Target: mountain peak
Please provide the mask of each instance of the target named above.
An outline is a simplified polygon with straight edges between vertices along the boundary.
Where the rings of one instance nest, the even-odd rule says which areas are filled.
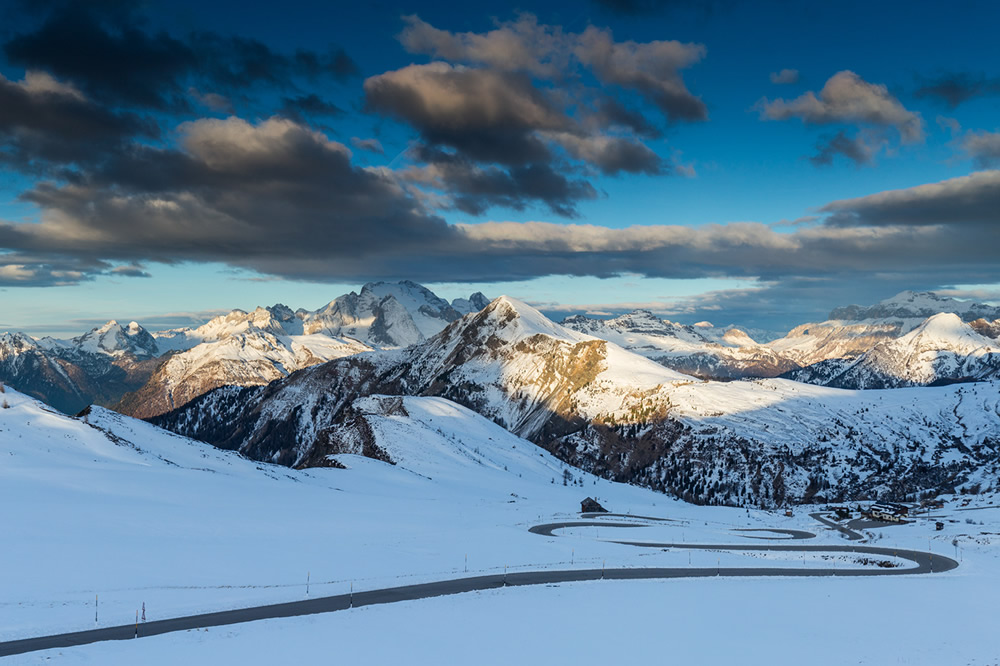
[[[584,339],[582,335],[553,322],[536,309],[522,301],[503,294],[491,302],[480,313],[476,319],[481,325],[489,324],[498,333],[503,332],[502,337],[511,340],[526,338],[539,334],[555,338],[574,342]]]
[[[854,305],[834,309],[829,316],[829,320],[860,321],[878,319],[913,319],[924,320],[936,314],[948,312],[956,314],[963,321],[972,321],[979,318],[993,319],[1000,318],[1000,308],[970,301],[963,301],[933,292],[905,290],[870,307]]]

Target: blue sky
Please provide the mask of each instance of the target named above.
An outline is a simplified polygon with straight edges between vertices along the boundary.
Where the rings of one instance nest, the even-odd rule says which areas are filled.
[[[613,313],[642,306],[681,322],[704,320],[777,330],[820,317],[837,305],[873,302],[904,289],[938,289],[987,301],[1000,298],[1000,266],[992,252],[1000,222],[1000,64],[993,33],[1000,11],[994,3],[836,3],[620,0],[523,4],[513,12],[508,3],[282,3],[281,9],[233,2],[51,2],[6,6],[0,63],[7,113],[0,112],[0,328],[66,335],[108,318],[136,319],[153,329],[196,322],[218,311],[279,302],[313,309],[368,280],[413,278],[451,299],[477,290],[515,295],[558,317],[575,312]],[[614,104],[631,114],[628,123],[602,112]]]

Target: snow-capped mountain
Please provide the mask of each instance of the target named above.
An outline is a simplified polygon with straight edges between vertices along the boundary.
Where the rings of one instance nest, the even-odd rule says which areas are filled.
[[[889,391],[847,391],[780,380],[721,382],[702,381],[677,373],[619,346],[555,324],[525,304],[502,296],[478,314],[466,316],[426,342],[409,348],[345,358],[310,368],[263,388],[220,388],[153,422],[177,432],[241,452],[253,458],[294,466],[320,466],[345,445],[364,454],[365,424],[357,419],[368,396],[375,394],[437,396],[462,404],[578,467],[610,479],[640,484],[698,502],[779,504],[791,500],[856,498],[881,491],[900,496],[928,489],[945,489],[982,475],[984,469],[995,469],[1000,454],[999,383]]]
[[[956,314],[937,314],[927,319],[918,327],[900,338],[883,342],[854,359],[839,359],[822,362],[790,374],[790,378],[800,381],[844,388],[864,389],[930,385],[940,383],[994,379],[1000,378],[1000,342],[981,335],[969,324],[964,323]]]
[[[135,321],[123,327],[114,319],[78,337],[66,341],[46,337],[37,340],[22,333],[0,335],[0,380],[28,393],[65,412],[74,413],[94,402],[110,403],[126,392],[142,386],[157,363],[157,346],[152,336]]]
[[[123,397],[115,408],[129,415],[146,418],[168,412],[219,386],[262,386],[298,370],[323,362],[376,349],[392,349],[415,344],[438,332],[461,316],[456,308],[421,285],[405,281],[398,283],[368,283],[359,292],[343,295],[317,311],[293,310],[281,304],[248,312],[237,310],[216,318],[196,329],[168,331],[160,336],[176,349],[197,340],[201,342],[172,356],[161,365],[142,388]],[[455,299],[460,309],[471,310],[486,300],[480,292],[467,299]]]
[[[341,411],[354,400],[374,393],[443,396],[473,409],[516,434],[532,440],[572,429],[587,421],[619,410],[623,404],[635,405],[638,396],[656,393],[664,384],[692,379],[608,342],[556,325],[531,307],[508,297],[499,297],[480,312],[455,321],[432,339],[409,348],[361,355],[315,366],[260,390],[220,390],[193,402],[190,410],[183,409],[153,420],[170,428],[259,458],[294,466],[311,464],[326,455],[330,430]],[[292,433],[281,424],[294,421],[309,425]],[[230,426],[240,421],[239,433]]]
[[[981,318],[989,320],[1000,318],[1000,308],[983,304],[966,302],[939,296],[930,292],[905,291],[868,308],[853,305],[833,310],[826,322],[804,324],[794,328],[784,337],[767,343],[769,348],[802,366],[807,366],[831,359],[851,359],[872,349],[877,345],[903,336],[920,326],[929,318],[938,314],[951,313],[967,323]]]
[[[629,314],[606,320],[594,319],[579,315],[565,319],[562,324],[568,328],[616,343],[620,346],[683,373],[706,379],[732,379],[746,377],[771,377],[780,375],[798,367],[796,363],[782,357],[766,346],[759,344],[743,331],[734,328],[717,329],[707,322],[688,326],[661,319],[646,310],[638,310]]]
[[[856,321],[884,319],[924,320],[936,314],[947,313],[954,313],[963,321],[969,322],[981,318],[992,320],[1000,318],[1000,308],[980,303],[963,301],[929,292],[904,291],[871,307],[852,305],[833,310],[830,315],[830,320],[843,320]]]
[[[202,326],[149,333],[135,321],[123,326],[113,320],[73,339],[33,338],[23,334],[6,334],[0,338],[0,379],[71,414],[93,403],[115,406],[124,412],[141,417],[166,412],[219,385],[261,385],[310,365],[376,348],[398,348],[422,341],[466,313],[479,310],[488,302],[480,292],[450,304],[420,285],[406,281],[398,283],[368,283],[357,293],[344,294],[316,311],[293,310],[281,304],[249,311],[238,310],[216,317]]]

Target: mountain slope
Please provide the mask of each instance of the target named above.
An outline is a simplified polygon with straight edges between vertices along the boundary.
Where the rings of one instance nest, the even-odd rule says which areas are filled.
[[[84,418],[68,417],[8,388],[0,397],[9,407],[0,407],[0,497],[4,535],[0,583],[4,604],[17,611],[3,613],[0,641],[95,627],[95,595],[99,595],[99,627],[129,622],[144,605],[150,620],[302,599],[311,573],[311,596],[326,596],[359,589],[374,589],[454,577],[466,561],[470,575],[564,560],[566,552],[524,528],[539,516],[577,510],[584,496],[598,494],[615,509],[649,516],[651,503],[670,504],[646,490],[607,483],[578,471],[466,409],[435,398],[408,398],[401,402],[406,413],[377,407],[378,398],[369,399],[364,409],[376,445],[390,453],[392,465],[345,453],[335,456],[340,469],[293,470],[265,464],[160,430],[149,424],[95,406]],[[593,548],[577,545],[577,558],[599,559],[614,547],[595,541]],[[568,476],[587,489],[561,483]]]

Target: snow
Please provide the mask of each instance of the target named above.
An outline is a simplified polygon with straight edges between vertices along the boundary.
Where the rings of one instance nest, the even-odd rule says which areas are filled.
[[[307,573],[312,596],[384,587],[490,572],[602,566],[721,566],[814,566],[819,560],[792,553],[761,557],[736,551],[639,548],[610,543],[623,530],[610,527],[574,528],[548,538],[528,533],[528,526],[573,517],[583,496],[595,496],[612,511],[674,519],[627,530],[631,539],[692,543],[759,543],[744,528],[804,529],[818,534],[808,544],[845,543],[839,533],[821,527],[801,509],[791,519],[771,512],[687,505],[646,490],[594,479],[456,404],[437,398],[404,398],[401,412],[384,409],[385,395],[368,398],[376,441],[398,461],[396,466],[356,456],[337,456],[349,469],[292,470],[255,462],[159,430],[152,426],[96,407],[86,420],[65,417],[8,388],[0,415],[0,506],[17,508],[0,514],[5,549],[0,574],[0,640],[94,627],[94,594],[99,594],[99,626],[127,624],[144,602],[149,619],[305,598]],[[336,657],[366,663],[616,663],[622,660],[675,660],[685,663],[744,663],[749,655],[781,655],[817,663],[986,663],[997,658],[993,635],[997,617],[989,594],[1000,582],[1000,495],[952,498],[947,508],[906,525],[866,531],[868,542],[958,556],[963,566],[945,574],[875,578],[718,578],[634,582],[610,581],[507,589],[160,636],[131,642],[111,642],[12,657],[6,663],[35,664],[56,657],[63,663],[313,663]],[[809,386],[815,399],[847,393]],[[977,405],[969,404],[967,417],[987,420]],[[562,486],[563,471],[584,485]],[[848,554],[833,566],[858,567]],[[892,636],[885,636],[885,618],[892,618]]]
[[[698,664],[807,663],[820,665],[863,664],[991,664],[998,658],[993,640],[997,616],[991,596],[972,590],[973,581],[953,578],[806,579],[725,579],[595,582],[497,590],[381,606],[364,607],[331,614],[232,626],[27,655],[14,663],[37,664],[52,656],[67,664],[130,663],[171,666],[177,663],[323,663],[334,653],[338,662],[374,664],[574,664],[663,663]],[[973,576],[987,585],[1000,583],[995,576]]]

